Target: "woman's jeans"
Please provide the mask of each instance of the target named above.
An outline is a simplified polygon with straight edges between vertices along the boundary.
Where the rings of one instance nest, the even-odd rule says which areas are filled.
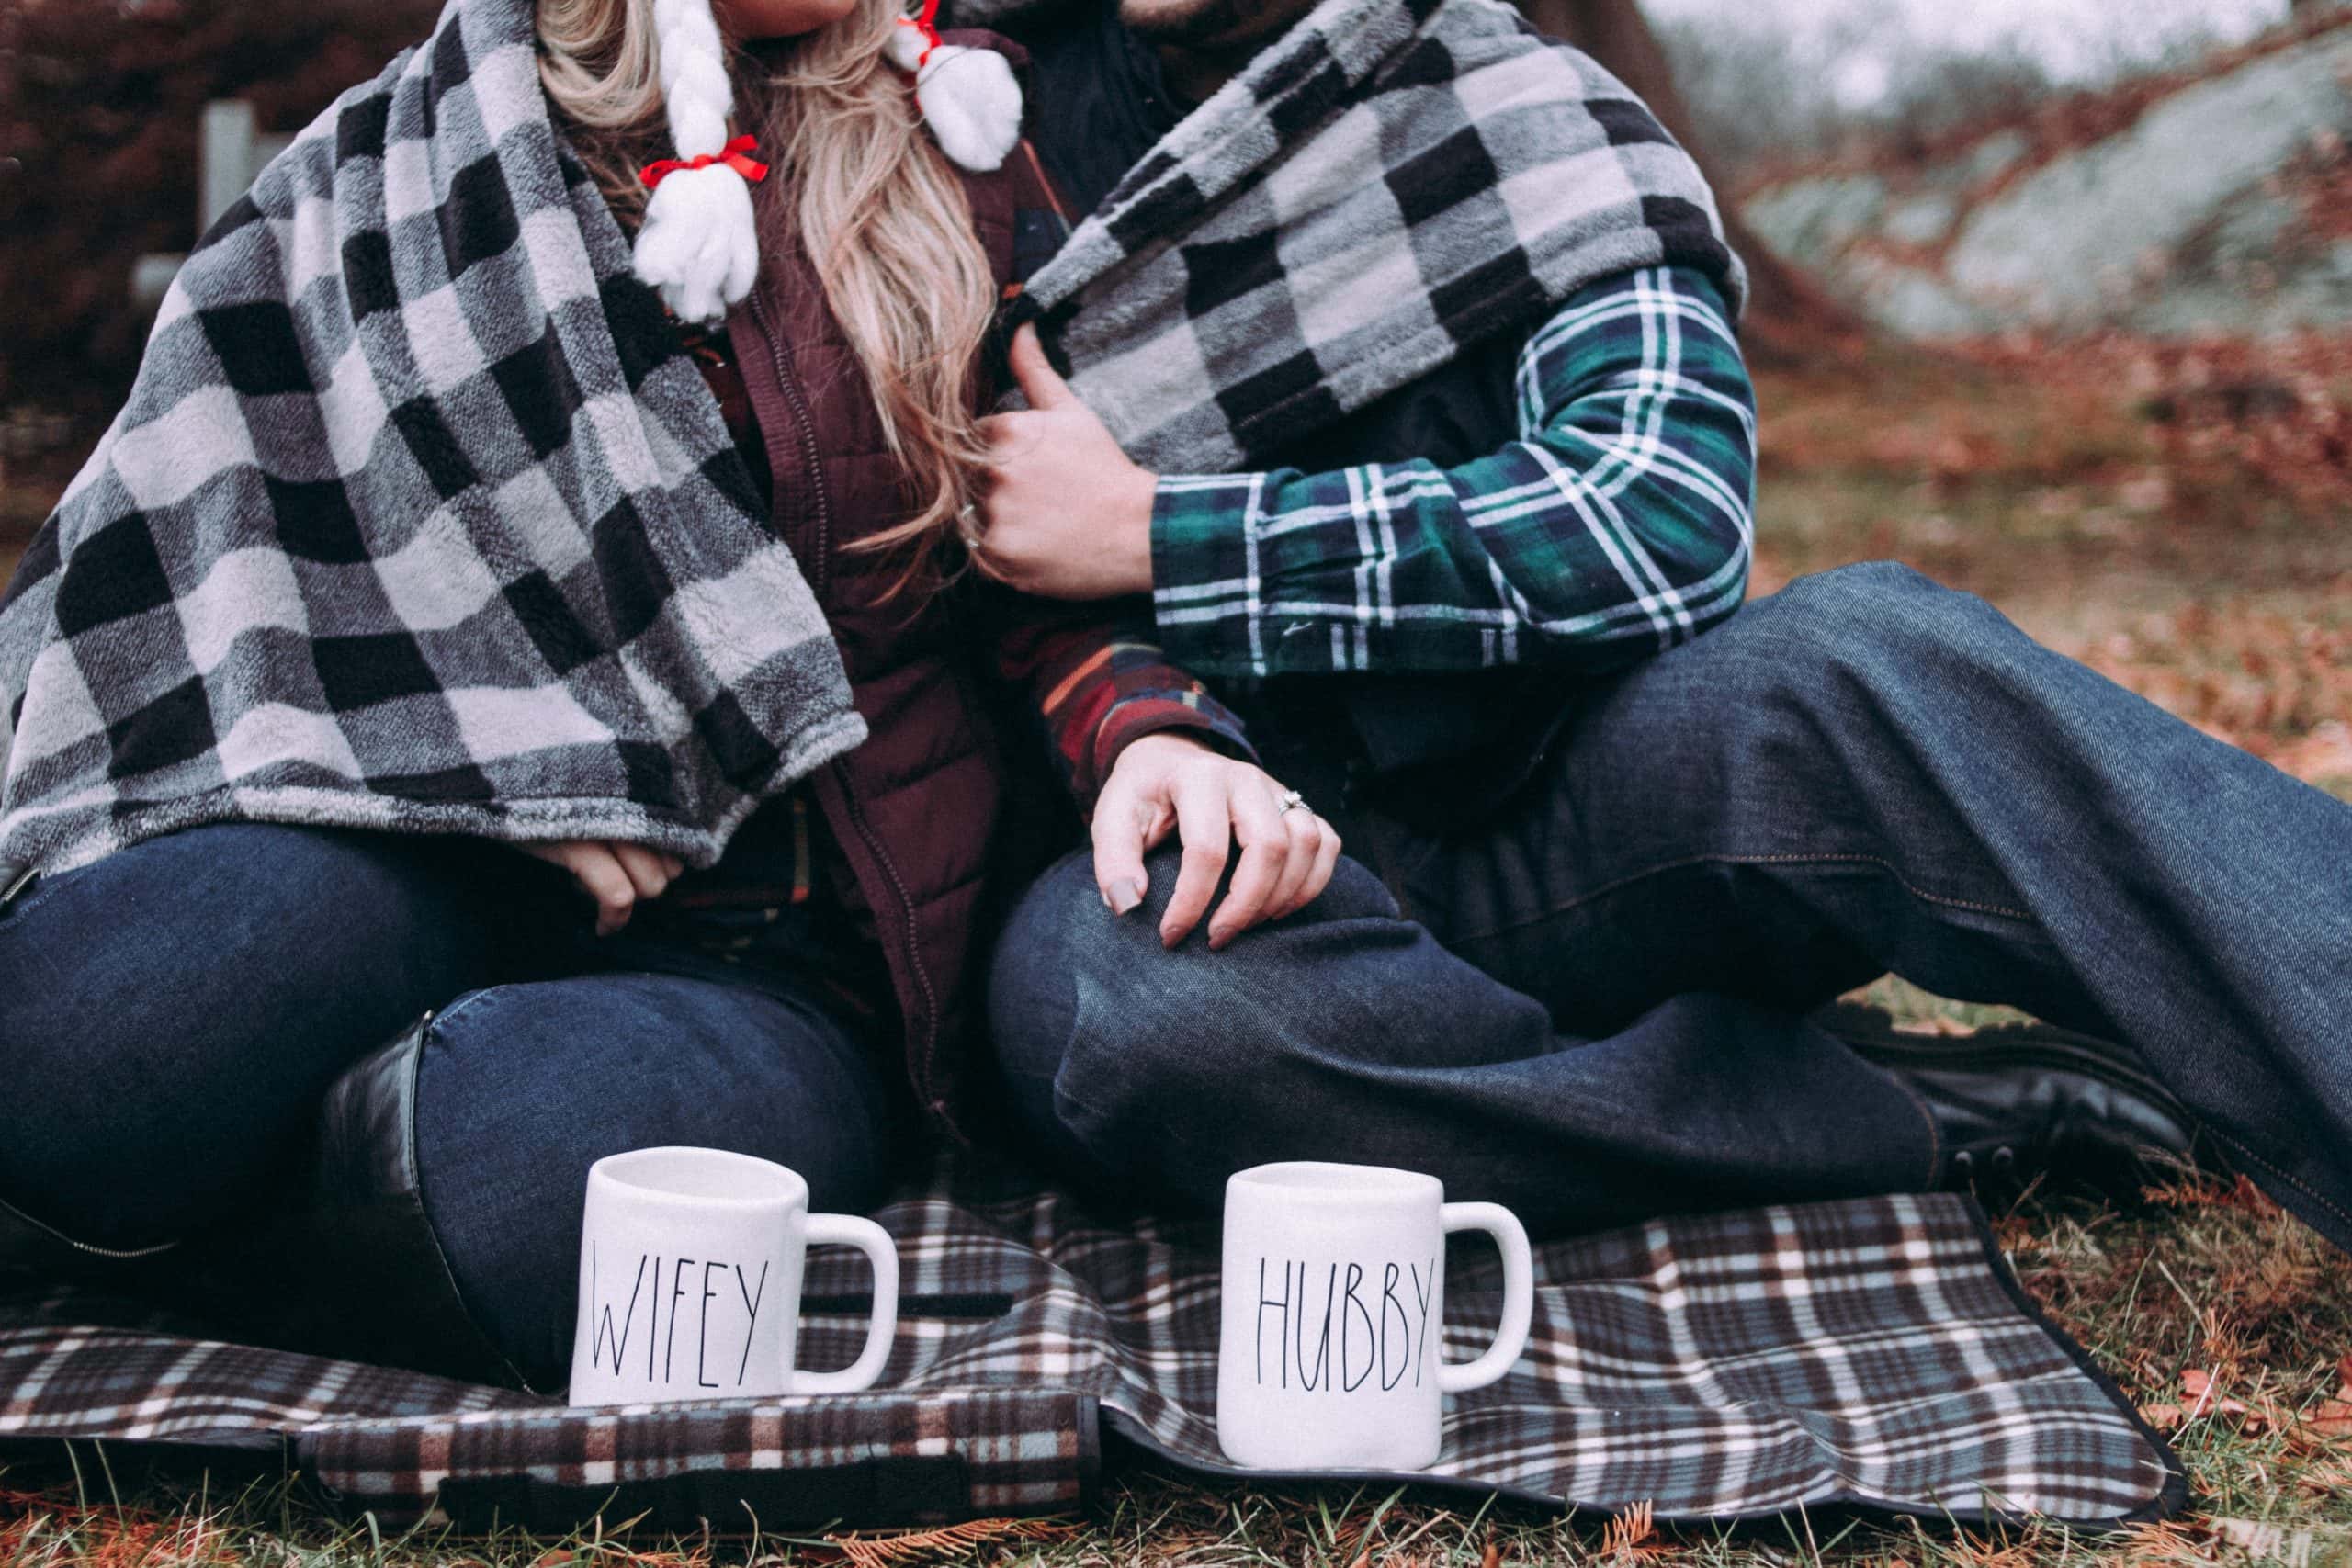
[[[537,1386],[560,1386],[570,1350],[585,1176],[595,1158],[629,1148],[673,1144],[724,1147],[780,1161],[808,1178],[816,1207],[860,1211],[877,1197],[893,1107],[874,1052],[801,983],[640,935],[594,938],[589,908],[561,873],[497,844],[269,826],[203,827],[131,847],[86,867],[41,880],[0,916],[0,1198],[71,1238],[130,1248],[252,1220],[298,1180],[325,1089],[347,1066],[432,1010],[415,1084],[415,1158],[423,1199],[462,1297],[492,1343]]]
[[[1988,605],[1899,568],[1872,564],[1810,577],[1595,691],[1548,753],[1534,784],[1496,820],[1437,839],[1368,818],[1347,829],[1353,855],[1316,905],[1211,953],[1198,936],[1162,953],[1154,931],[1176,868],[1156,857],[1147,909],[1121,919],[1105,911],[1083,854],[1049,872],[1017,908],[994,958],[991,1017],[1004,1075],[1033,1128],[1082,1168],[1214,1203],[1227,1172],[1271,1158],[1370,1161],[1436,1171],[1458,1197],[1500,1201],[1552,1230],[1622,1223],[1672,1211],[1915,1188],[1940,1174],[1934,1126],[1900,1081],[1804,1020],[1807,1010],[1890,969],[1946,996],[2007,1003],[2134,1048],[2257,1182],[2341,1246],[2352,1245],[2352,808],[2195,729],[2026,637]],[[1272,734],[1257,738],[1276,777],[1291,772]]]

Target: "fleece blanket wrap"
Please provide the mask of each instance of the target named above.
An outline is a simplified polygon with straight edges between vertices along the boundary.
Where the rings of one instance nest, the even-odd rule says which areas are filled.
[[[1327,0],[1161,140],[1026,286],[1024,310],[1037,318],[1047,354],[1138,462],[1159,472],[1216,472],[1270,466],[1271,456],[1500,333],[1530,330],[1577,288],[1616,273],[1662,264],[1692,265],[1713,276],[1737,310],[1746,282],[1701,171],[1624,86],[1585,54],[1536,34],[1501,0]],[[958,10],[959,21],[992,23],[1026,0],[976,0]]]
[[[789,553],[767,533],[717,409],[629,268],[628,244],[551,125],[533,65],[530,0],[454,0],[431,39],[327,111],[200,245],[165,303],[131,400],[33,547],[0,609],[0,864],[65,870],[142,838],[209,821],[274,820],[521,840],[591,837],[642,841],[707,865],[757,802],[863,737],[823,619]],[[1327,0],[1148,154],[1031,282],[1018,310],[1039,321],[1050,355],[1138,461],[1173,472],[1245,468],[1502,332],[1525,329],[1585,282],[1662,262],[1702,267],[1739,303],[1745,282],[1699,170],[1625,88],[1584,55],[1535,35],[1499,0]]]
[[[675,344],[655,295],[630,276],[629,244],[553,126],[536,71],[531,0],[456,0],[427,41],[330,107],[202,241],[168,295],[128,404],[33,545],[0,609],[0,863],[56,872],[171,829],[235,818],[526,840],[605,838],[649,843],[706,865],[760,798],[853,746],[865,736],[821,613],[788,550],[772,536],[713,399]]]

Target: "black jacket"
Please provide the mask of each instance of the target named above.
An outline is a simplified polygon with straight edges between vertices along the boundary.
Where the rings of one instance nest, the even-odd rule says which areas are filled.
[[[1218,695],[1241,714],[1269,770],[1308,795],[1318,808],[1370,806],[1430,830],[1462,826],[1484,817],[1525,782],[1562,723],[1581,684],[1555,671],[1521,667],[1473,674],[1315,675],[1253,682],[1217,682]],[[1118,22],[1114,3],[1072,0],[998,25],[1029,50],[1035,143],[1054,179],[1080,211],[1091,210],[1187,110],[1164,86],[1157,55]],[[1447,468],[1498,451],[1518,436],[1514,376],[1522,338],[1507,333],[1274,456],[1270,465],[1318,473],[1367,462],[1395,463],[1420,457]]]

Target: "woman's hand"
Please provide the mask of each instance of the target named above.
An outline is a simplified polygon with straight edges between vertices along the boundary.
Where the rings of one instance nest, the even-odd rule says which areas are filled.
[[[1226,897],[1209,923],[1209,946],[1220,950],[1250,925],[1283,918],[1312,901],[1329,884],[1341,843],[1331,825],[1303,807],[1282,810],[1284,788],[1253,763],[1235,761],[1181,733],[1159,732],[1134,740],[1122,750],[1096,802],[1091,830],[1097,886],[1114,914],[1125,916],[1141,904],[1148,879],[1143,856],[1176,828],[1183,846],[1180,874],[1159,931],[1164,946],[1177,946],[1205,913],[1236,840],[1243,850]]]
[[[597,905],[596,934],[601,937],[615,934],[628,924],[639,901],[658,898],[684,868],[678,858],[633,844],[601,840],[516,844],[525,853],[564,868]]]
[[[979,508],[980,525],[967,536],[973,558],[981,571],[1020,591],[1055,599],[1092,600],[1148,592],[1152,582],[1150,526],[1158,478],[1130,460],[1101,420],[1074,395],[1048,363],[1033,327],[1023,326],[1011,346],[1011,367],[1032,409],[982,420],[980,428],[989,446],[987,491]]]

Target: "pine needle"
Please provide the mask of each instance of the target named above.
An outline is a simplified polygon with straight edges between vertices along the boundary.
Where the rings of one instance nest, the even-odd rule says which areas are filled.
[[[918,1531],[873,1536],[855,1532],[825,1536],[827,1543],[840,1550],[852,1568],[890,1568],[932,1558],[965,1554],[982,1545],[1020,1541],[1051,1541],[1068,1539],[1077,1528],[1067,1521],[1046,1519],[989,1518]]]

